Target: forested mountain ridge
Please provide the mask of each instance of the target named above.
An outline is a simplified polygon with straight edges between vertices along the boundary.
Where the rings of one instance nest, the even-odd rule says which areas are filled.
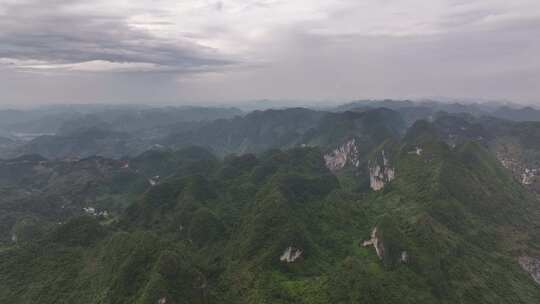
[[[161,148],[118,159],[98,157],[51,160],[35,155],[0,162],[0,186],[4,194],[0,207],[6,233],[0,248],[0,302],[25,303],[452,303],[537,303],[540,298],[540,203],[537,195],[540,125],[533,122],[517,122],[467,114],[437,113],[428,119],[408,122],[398,110],[376,109],[331,113],[302,109],[257,112],[229,120],[210,121],[202,126],[204,137],[197,139],[195,133],[167,138],[181,150]],[[187,147],[194,140],[218,153],[239,152],[220,158],[205,148]]]

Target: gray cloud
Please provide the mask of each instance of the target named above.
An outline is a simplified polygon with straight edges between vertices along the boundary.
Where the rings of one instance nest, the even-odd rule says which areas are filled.
[[[479,28],[449,31],[437,34],[412,36],[370,35],[351,34],[343,35],[321,35],[307,32],[303,29],[278,33],[263,47],[268,53],[259,57],[272,58],[271,63],[254,70],[229,72],[221,77],[210,77],[195,83],[187,82],[184,86],[187,96],[203,96],[207,99],[219,99],[225,91],[230,99],[263,98],[313,100],[344,100],[358,98],[418,98],[434,96],[444,96],[460,98],[474,97],[486,99],[505,99],[538,104],[540,93],[540,60],[537,55],[540,51],[540,41],[532,38],[540,34],[540,22],[515,20],[492,28]],[[242,82],[251,84],[243,87]],[[208,93],[204,88],[212,88]]]
[[[81,0],[0,0],[0,102],[132,102],[230,102],[257,99],[345,100],[359,98],[416,98],[433,96],[490,98],[539,103],[540,89],[540,40],[540,3],[536,0],[471,0],[363,0],[292,0],[286,1],[264,0],[184,0],[95,1],[90,4]]]
[[[216,50],[201,46],[180,37],[178,41],[171,42],[130,26],[127,22],[125,16],[111,15],[86,12],[70,12],[68,8],[84,1],[45,1],[34,0],[29,2],[15,3],[4,7],[4,18],[0,18],[0,57],[20,60],[43,61],[39,66],[47,66],[54,68],[56,64],[70,64],[97,61],[102,61],[116,63],[141,63],[152,64],[162,70],[180,72],[210,69],[219,66],[225,66],[233,62],[218,54]]]

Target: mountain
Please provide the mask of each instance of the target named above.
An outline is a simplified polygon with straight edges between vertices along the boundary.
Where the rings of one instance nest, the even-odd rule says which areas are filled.
[[[443,103],[432,101],[364,100],[322,110],[303,108],[293,108],[258,110],[246,114],[235,108],[173,107],[58,107],[46,108],[39,111],[10,111],[3,113],[7,117],[10,112],[17,119],[8,119],[6,124],[0,123],[0,133],[5,137],[18,139],[16,144],[0,145],[0,158],[11,158],[26,154],[41,154],[49,158],[86,157],[97,154],[104,157],[117,158],[127,155],[134,156],[154,147],[162,147],[174,149],[195,145],[206,147],[219,156],[224,156],[231,153],[259,153],[271,148],[288,148],[304,145],[322,145],[309,134],[317,134],[317,130],[323,128],[319,124],[324,123],[334,115],[343,115],[347,112],[363,113],[387,109],[399,114],[398,120],[405,122],[401,129],[412,126],[417,120],[432,120],[441,115],[467,116],[477,119],[484,117],[500,118],[511,121],[535,120],[535,109],[504,105],[495,105],[479,103]]]
[[[0,150],[5,151],[9,151],[15,149],[20,143],[10,138],[0,136]]]
[[[113,158],[119,158],[125,155],[135,156],[149,149],[157,144],[159,140],[179,130],[189,130],[214,120],[219,119],[231,118],[243,114],[240,110],[233,108],[177,107],[150,108],[130,107],[129,106],[108,108],[95,107],[56,107],[30,111],[6,111],[0,115],[11,113],[16,117],[11,122],[4,125],[0,123],[0,128],[11,137],[19,139],[17,144],[5,145],[0,145],[0,158],[11,158],[26,154],[40,154],[50,158],[62,159],[68,157],[78,157],[82,158],[97,155]]]
[[[536,193],[540,193],[540,149],[540,122],[523,122],[511,121],[490,117],[476,117],[464,114],[451,114],[438,113],[430,126],[431,138],[439,138],[452,147],[467,142],[475,142],[491,152],[503,166],[511,172],[515,179],[528,189]],[[424,126],[423,122],[411,127],[410,132],[414,132],[420,126]]]
[[[373,112],[333,114],[319,118],[318,123],[301,137],[327,146],[308,146],[262,152],[258,154],[231,155],[220,160],[199,147],[178,151],[151,151],[132,159],[125,159],[119,169],[150,176],[153,182],[129,192],[135,198],[117,212],[114,221],[92,213],[79,217],[71,217],[26,241],[19,241],[4,245],[0,253],[0,302],[82,303],[472,303],[536,303],[540,295],[537,266],[540,262],[540,206],[536,196],[507,170],[492,149],[490,136],[479,139],[477,135],[504,136],[503,131],[475,126],[488,126],[489,122],[468,116],[450,115],[437,117],[433,122],[418,121],[405,131],[395,111],[383,110]],[[327,149],[337,144],[347,161],[337,167],[327,160]],[[21,165],[48,162],[35,155],[16,161]],[[359,188],[351,179],[365,180],[368,186]],[[28,220],[19,224],[15,230],[34,225]],[[525,128],[518,123],[510,123],[509,128]]]
[[[291,148],[301,146],[317,146],[333,148],[345,140],[351,139],[356,135],[368,140],[385,137],[398,134],[400,129],[404,128],[403,120],[398,113],[387,109],[376,109],[361,113],[346,112],[342,113],[329,113],[300,108],[292,109],[256,111],[244,116],[229,120],[218,120],[194,129],[174,134],[166,138],[162,144],[166,146],[179,147],[194,145],[207,147],[219,155],[226,155],[232,153],[259,153],[269,149]]]
[[[301,143],[301,137],[318,123],[324,113],[317,111],[301,108],[291,108],[293,109],[256,111],[250,113],[243,117],[237,117],[233,119],[227,119],[217,120],[198,128],[190,130],[181,130],[165,138],[162,143],[167,146],[180,147],[194,145],[208,147],[220,155],[234,153],[259,152],[272,148],[277,148],[293,146]]]
[[[352,111],[365,111],[363,110],[383,107],[397,111],[401,114],[405,120],[411,124],[420,119],[427,119],[439,112],[451,114],[469,114],[476,117],[487,116],[513,121],[540,121],[540,110],[534,108],[530,106],[523,106],[512,104],[482,103],[477,103],[469,101],[461,102],[442,102],[430,100],[419,101],[399,100],[362,100],[352,102],[329,109],[331,111],[337,112]]]
[[[235,108],[205,107],[184,106],[180,107],[157,107],[122,105],[115,106],[99,105],[67,105],[63,106],[52,106],[26,110],[0,110],[0,130],[16,133],[57,133],[61,130],[77,129],[81,127],[78,123],[85,123],[87,127],[94,127],[104,123],[110,124],[117,131],[130,131],[143,129],[155,126],[190,121],[208,121],[223,118],[229,118],[243,114],[240,110]]]
[[[68,158],[85,158],[95,155],[118,158],[127,155],[131,155],[141,153],[149,148],[138,138],[128,133],[115,131],[106,128],[96,127],[79,129],[67,134],[51,135],[41,136],[33,140],[19,148],[19,154],[39,154],[49,158],[55,158],[59,159]]]
[[[9,138],[4,137],[0,137],[0,145],[7,145],[13,143],[13,140]]]
[[[516,121],[540,121],[540,110],[535,109],[531,107],[526,107],[517,109],[505,106],[499,108],[491,114],[492,116],[504,119]]]
[[[203,122],[164,136],[160,147],[139,154],[114,159],[96,156],[58,160],[30,154],[0,162],[0,223],[3,229],[0,245],[0,303],[329,303],[465,303],[537,303],[540,296],[540,207],[537,176],[540,151],[540,123],[520,122],[469,113],[433,112],[427,120],[408,121],[398,109],[381,108],[334,112],[296,109],[257,111],[241,117]]]
[[[235,108],[216,108],[194,107],[166,107],[162,108],[154,108],[139,110],[125,109],[111,110],[103,112],[90,113],[76,119],[66,121],[58,128],[57,132],[61,134],[68,134],[75,131],[83,129],[107,126],[109,129],[120,132],[138,132],[145,130],[187,122],[200,122],[231,118],[242,115],[241,111]]]
[[[17,236],[15,226],[22,221],[38,222],[46,226],[61,222],[72,217],[87,214],[106,214],[109,220],[118,216],[131,201],[161,179],[173,174],[177,170],[189,171],[200,170],[206,166],[211,166],[215,159],[212,155],[203,149],[193,147],[174,152],[166,151],[149,151],[137,157],[114,160],[95,156],[81,159],[49,160],[39,155],[27,155],[14,159],[0,161],[0,191],[3,195],[0,199],[0,223],[4,228],[0,234],[0,241],[6,241]],[[200,163],[201,167],[196,166]]]

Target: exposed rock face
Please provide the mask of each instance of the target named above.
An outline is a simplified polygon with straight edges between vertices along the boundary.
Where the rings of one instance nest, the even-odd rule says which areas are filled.
[[[540,173],[540,169],[536,168],[529,168],[526,163],[520,160],[516,157],[512,157],[503,153],[499,152],[496,155],[502,166],[511,171],[515,178],[519,180],[523,185],[531,185],[535,183],[536,178]]]
[[[525,169],[521,175],[521,183],[525,185],[529,185],[533,184],[534,179],[538,172],[538,169],[533,169],[525,168]]]
[[[407,251],[403,251],[401,254],[400,262],[401,261],[403,263],[407,263],[409,258],[408,253]]]
[[[157,303],[158,304],[166,304],[167,302],[167,301],[166,297],[163,297],[159,299]]]
[[[288,263],[292,263],[294,262],[302,256],[303,251],[300,249],[296,248],[292,246],[287,247],[280,258],[280,261]]]
[[[371,235],[371,239],[365,241],[361,244],[365,247],[372,246],[375,248],[377,256],[381,259],[383,258],[384,251],[384,247],[382,241],[380,241],[378,235],[377,231],[378,227],[375,227],[372,232]]]
[[[526,256],[523,256],[518,259],[519,265],[528,273],[529,273],[536,283],[540,284],[540,259]]]
[[[94,215],[96,214],[96,212],[95,208],[91,207],[84,207],[83,209],[87,214]]]
[[[416,148],[415,146],[415,150],[407,152],[409,153],[407,154],[417,154],[415,155],[421,156],[423,152],[423,149],[417,146]]]
[[[129,161],[123,161],[122,164],[121,169],[128,169],[130,168],[130,164]]]
[[[369,165],[370,182],[370,186],[374,191],[378,191],[382,189],[385,185],[387,183],[391,181],[395,178],[395,170],[389,165],[389,161],[386,157],[384,150],[382,152],[382,155],[383,162],[382,166],[376,162],[370,162]]]
[[[521,162],[516,159],[520,158],[515,155],[511,154],[503,149],[500,149],[504,151],[498,151],[496,152],[496,156],[499,161],[502,165],[505,168],[510,170],[514,173],[518,172],[516,171],[521,171],[522,167],[522,166]]]
[[[109,214],[107,210],[97,211],[96,208],[92,207],[83,207],[83,210],[86,214],[94,216],[99,216],[108,217]]]
[[[158,184],[160,180],[160,176],[155,176],[153,177],[148,179],[149,184],[152,186],[154,186]]]
[[[370,186],[373,190],[377,191],[382,189],[383,188],[385,184],[381,177],[380,178],[381,173],[381,169],[378,165],[374,167],[370,166],[369,170],[370,174]]]
[[[359,158],[359,154],[355,139],[351,139],[330,153],[324,155],[324,159],[327,167],[333,172],[338,171],[342,169],[348,164],[358,167],[360,163]]]

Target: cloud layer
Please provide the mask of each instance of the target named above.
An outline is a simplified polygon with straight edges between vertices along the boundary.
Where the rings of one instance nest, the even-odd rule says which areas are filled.
[[[179,1],[167,0],[99,0],[90,2],[79,0],[0,0],[0,103],[35,102],[174,102],[193,103],[205,101],[224,102],[264,98],[331,100],[361,98],[444,96],[512,99],[525,102],[539,102],[540,60],[540,40],[540,2],[533,0],[474,0],[470,1],[456,0],[226,0],[220,1],[192,0]],[[20,89],[32,86],[32,91]]]
[[[50,69],[90,71],[163,71],[190,72],[208,68],[230,64],[228,60],[219,56],[216,51],[180,37],[175,40],[161,39],[149,32],[131,25],[129,21],[130,15],[121,13],[121,7],[116,12],[113,7],[91,9],[83,6],[86,1],[78,0],[73,1],[55,0],[42,1],[38,0],[22,1],[4,3],[0,20],[0,57],[4,64],[23,69]]]

